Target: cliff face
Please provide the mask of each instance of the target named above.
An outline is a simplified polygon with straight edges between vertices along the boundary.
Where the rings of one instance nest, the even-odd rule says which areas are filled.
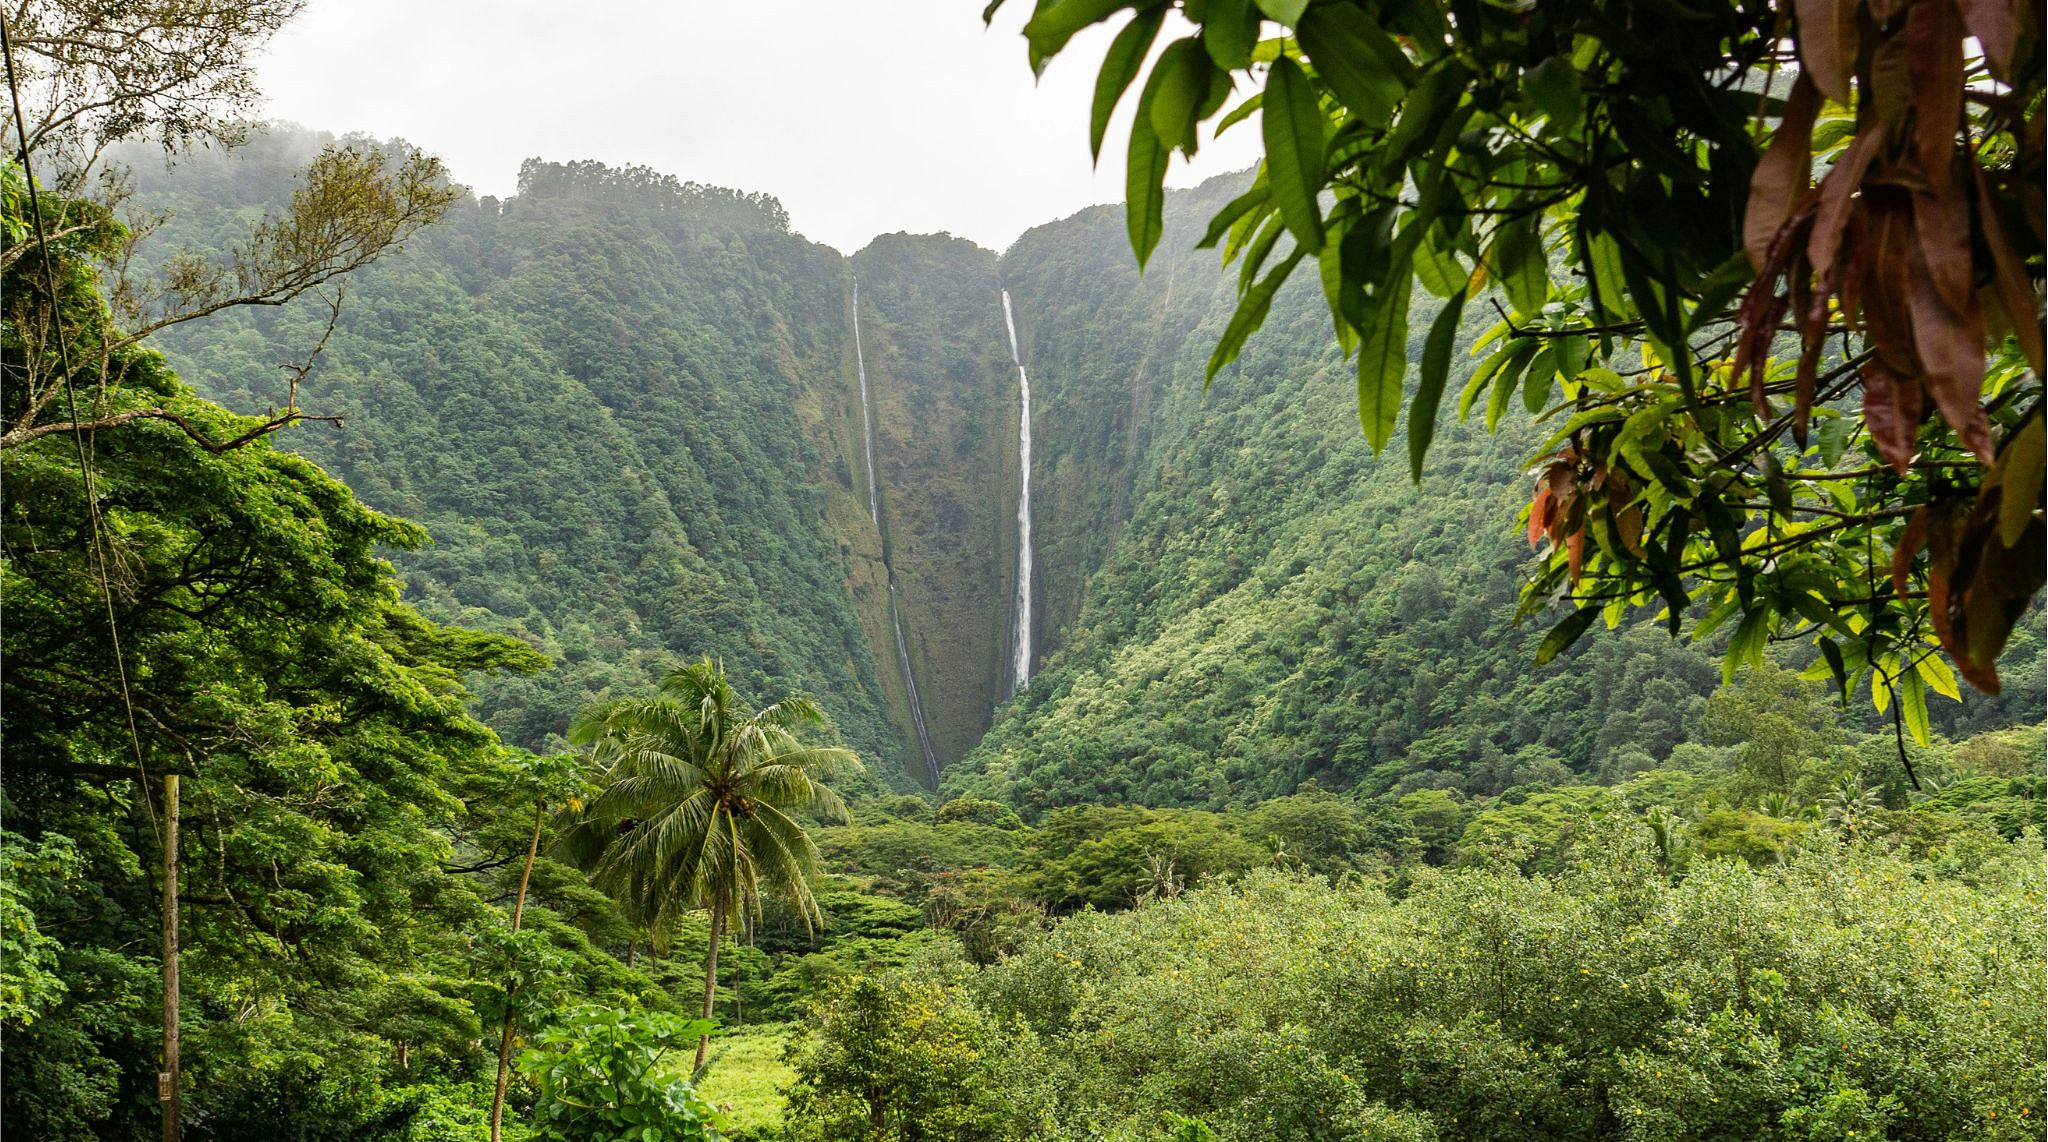
[[[1017,399],[1002,326],[994,255],[959,238],[890,235],[879,238],[850,260],[860,284],[861,322],[872,411],[881,537],[895,584],[897,610],[933,750],[941,765],[955,762],[977,743],[1002,692],[1002,663],[1014,567]],[[871,624],[888,638],[876,643],[878,656],[895,642],[883,614]]]

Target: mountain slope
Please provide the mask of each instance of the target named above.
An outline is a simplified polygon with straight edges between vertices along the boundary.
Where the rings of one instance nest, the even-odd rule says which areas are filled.
[[[516,743],[549,748],[586,701],[645,686],[664,661],[710,653],[755,697],[813,692],[887,784],[930,783],[1009,799],[1029,811],[1086,800],[1223,806],[1316,784],[1376,792],[1439,788],[1486,793],[1575,771],[1614,775],[1655,763],[1686,735],[1717,676],[1704,654],[1646,629],[1590,639],[1548,668],[1530,666],[1539,631],[1510,623],[1525,548],[1512,528],[1537,427],[1511,417],[1498,436],[1447,428],[1418,489],[1402,456],[1372,457],[1357,429],[1351,381],[1312,283],[1291,283],[1239,361],[1204,390],[1204,365],[1234,306],[1234,275],[1193,243],[1243,175],[1169,196],[1166,239],[1142,276],[1127,253],[1120,208],[1102,206],[1032,230],[1000,257],[951,236],[885,235],[851,258],[794,235],[775,201],[594,163],[532,163],[515,199],[462,199],[449,219],[351,282],[343,319],[305,392],[309,410],[347,414],[346,430],[302,426],[282,441],[339,474],[372,505],[425,523],[436,545],[396,557],[416,599],[434,617],[522,636],[560,664],[537,678],[480,680],[478,712]],[[224,248],[258,210],[290,193],[288,173],[321,137],[271,131],[230,160],[203,156],[166,173],[140,164],[143,202],[173,212],[164,247]],[[281,399],[274,366],[318,341],[325,307],[303,305],[185,326],[162,343],[189,380],[236,409],[259,409]],[[1000,297],[1012,294],[1020,354],[1033,379],[1033,681],[1009,703],[1016,580],[1019,401]],[[2038,702],[2015,696],[1937,715],[1957,730],[2038,719]],[[2039,696],[2040,638],[2026,631],[2009,694]],[[1430,317],[1419,303],[1411,355]]]

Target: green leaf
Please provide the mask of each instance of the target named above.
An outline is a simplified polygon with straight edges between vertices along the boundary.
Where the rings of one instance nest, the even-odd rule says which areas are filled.
[[[1556,129],[1552,134],[1568,131],[1578,120],[1583,104],[1578,72],[1569,59],[1563,56],[1555,56],[1524,72],[1523,84],[1532,101],[1552,122]]]
[[[1581,608],[1560,622],[1548,632],[1537,650],[1534,661],[1539,666],[1547,664],[1572,645],[1590,626],[1600,612],[1600,607],[1589,605]]]
[[[1133,123],[1127,161],[1126,184],[1126,212],[1127,228],[1132,248],[1141,272],[1163,234],[1163,182],[1167,167],[1168,152],[1141,116]]]
[[[1962,698],[1956,677],[1946,662],[1937,654],[1922,655],[1914,670],[1926,684],[1944,697],[1960,702]]]
[[[1453,251],[1441,248],[1437,231],[1431,230],[1423,239],[1417,248],[1414,261],[1414,270],[1417,280],[1434,295],[1444,298],[1459,297],[1461,306],[1469,273]]]
[[[1513,307],[1521,314],[1535,314],[1541,310],[1548,298],[1548,274],[1539,235],[1540,216],[1533,214],[1504,223],[1497,232],[1487,260],[1490,270],[1506,292]]]
[[[1042,70],[1043,62],[1061,51],[1074,34],[1125,7],[1130,6],[1130,0],[1060,0],[1042,8],[1026,23],[1023,33],[1030,42],[1034,70]]]
[[[1138,13],[1118,34],[1112,42],[1097,77],[1092,106],[1090,135],[1091,155],[1098,160],[1109,120],[1114,108],[1137,75],[1163,20],[1166,8],[1156,7]]]
[[[1846,416],[1825,416],[1816,434],[1820,458],[1823,466],[1831,468],[1839,462],[1855,429],[1861,426],[1859,421]],[[1827,410],[1814,410],[1819,413]]]
[[[1322,187],[1325,151],[1324,130],[1327,122],[1307,77],[1293,60],[1284,57],[1274,62],[1266,84],[1262,121],[1268,179],[1282,220],[1301,245],[1314,253],[1323,246],[1322,222],[1317,197]]]
[[[1255,92],[1217,122],[1212,135],[1218,137],[1230,128],[1247,119],[1263,107],[1263,92]]]
[[[1348,5],[1322,5],[1304,17],[1296,34],[1317,73],[1341,102],[1360,120],[1377,126],[1386,122],[1415,79],[1415,68],[1391,37],[1361,8]]]
[[[1203,238],[1197,243],[1196,248],[1211,248],[1242,218],[1251,212],[1267,205],[1269,198],[1268,185],[1262,180],[1256,180],[1251,188],[1228,204],[1213,217]]]
[[[1532,360],[1527,370],[1522,388],[1523,403],[1526,410],[1532,414],[1541,413],[1547,404],[1557,367],[1555,342],[1545,345]]]
[[[1849,678],[1847,668],[1839,646],[1832,638],[1822,636],[1818,642],[1828,674],[1833,680],[1842,701],[1846,702],[1848,696]]]
[[[1156,137],[1170,147],[1176,146],[1189,155],[1195,154],[1198,147],[1199,110],[1210,88],[1214,68],[1197,37],[1187,37],[1169,45],[1154,68],[1142,98],[1141,106]]]
[[[1412,292],[1407,286],[1408,272],[1405,267],[1384,285],[1367,315],[1367,324],[1362,330],[1357,373],[1359,417],[1369,444],[1376,454],[1383,451],[1392,434],[1402,398],[1407,364],[1407,313]]]
[[[1418,390],[1410,406],[1408,421],[1408,436],[1412,479],[1419,484],[1427,452],[1433,440],[1439,408],[1447,380],[1449,364],[1466,297],[1461,289],[1452,295],[1435,318],[1427,335],[1420,365]]]
[[[1308,5],[1308,0],[1257,0],[1257,7],[1266,17],[1291,28],[1298,23]]]
[[[1918,671],[1906,671],[1898,678],[1900,713],[1907,731],[1918,744],[1925,746],[1931,744],[1931,735],[1925,685]]]
[[[1470,114],[1470,105],[1459,109],[1472,72],[1454,58],[1444,56],[1443,61],[1425,73],[1404,101],[1399,118],[1379,152],[1381,156],[1381,173],[1389,179],[1397,178],[1408,162],[1413,159],[1444,130],[1456,130]]]
[[[1210,57],[1218,68],[1231,70],[1249,67],[1251,51],[1256,41],[1259,28],[1259,15],[1250,0],[1210,0],[1209,9],[1203,22],[1203,43]]]
[[[1517,381],[1536,356],[1540,347],[1534,339],[1523,339],[1510,350],[1502,367],[1495,377],[1486,415],[1486,427],[1489,432],[1495,431],[1508,406],[1510,399],[1517,390]]]
[[[1730,638],[1728,650],[1723,662],[1722,671],[1724,684],[1732,681],[1737,670],[1743,665],[1761,668],[1763,661],[1763,652],[1767,640],[1770,609],[1759,602],[1746,613]]]
[[[1343,274],[1340,242],[1327,243],[1318,256],[1319,273],[1341,352],[1347,359],[1357,348],[1358,322],[1363,320],[1363,291],[1354,283],[1347,283]]]
[[[1601,233],[1588,240],[1587,245],[1591,264],[1588,269],[1597,282],[1600,307],[1607,319],[1613,322],[1622,322],[1632,319],[1634,315],[1622,270],[1619,246],[1609,234]]]
[[[1267,218],[1250,242],[1240,265],[1238,287],[1241,292],[1249,290],[1257,274],[1285,231],[1284,225],[1276,214]]]
[[[1247,339],[1263,324],[1275,292],[1307,252],[1298,247],[1263,279],[1254,284],[1243,296],[1210,358],[1205,377],[1205,389],[1221,369],[1236,359]]]
[[[1483,361],[1474,371],[1461,395],[1458,410],[1459,419],[1464,420],[1469,414],[1479,395],[1484,392],[1520,357],[1524,363],[1537,347],[1532,340],[1523,339],[1500,350]]]

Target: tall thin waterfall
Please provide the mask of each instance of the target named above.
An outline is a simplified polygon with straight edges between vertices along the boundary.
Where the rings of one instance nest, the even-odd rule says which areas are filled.
[[[894,589],[892,581],[889,588],[891,617],[901,670],[906,683],[909,705],[920,747],[934,787],[938,784],[940,770],[929,739],[915,680],[911,667]]]
[[[1030,383],[1019,352],[1010,295],[1003,289],[1001,296],[1012,355],[1017,368],[1021,406],[1019,443],[1020,489],[1017,512],[1018,526],[1018,557],[1015,606],[1016,613],[1012,683],[1012,694],[1022,689],[1029,680],[1032,663],[1032,609],[1031,472],[1032,415]]]
[[[853,281],[853,329],[856,346],[856,358],[863,423],[864,448],[871,519],[879,529],[878,492],[876,474],[874,434],[858,314],[859,304],[858,281],[856,277]]]
[[[922,755],[935,787],[941,771],[929,738],[915,678],[910,660],[885,542],[884,547],[884,568],[888,581],[889,612],[901,671],[906,688],[909,707]],[[864,354],[860,332],[858,280],[853,281],[853,327],[863,423],[863,442],[872,522],[880,529],[878,490],[875,456],[875,436],[870,394],[864,367]]]

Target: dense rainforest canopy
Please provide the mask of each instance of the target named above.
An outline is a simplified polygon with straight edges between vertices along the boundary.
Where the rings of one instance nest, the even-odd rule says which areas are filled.
[[[2037,307],[2041,232],[2013,189],[2039,165],[2037,18],[1993,5],[1864,5],[1817,50],[1815,12],[1740,5],[1639,31],[1603,2],[1545,8],[1314,3],[1141,5],[1108,51],[1094,131],[1135,90],[1132,201],[1039,226],[999,255],[949,235],[884,235],[850,257],[802,238],[777,201],[596,161],[528,161],[514,198],[476,198],[408,143],[250,125],[247,53],[298,4],[40,3],[4,17],[26,101],[0,181],[0,734],[0,1129],[41,1138],[368,1139],[1142,1140],[2038,1138],[2044,1106],[2043,636],[2022,554],[2035,549],[2040,383],[2005,254]],[[1976,320],[2005,321],[1970,405],[1922,335],[1923,296],[1901,314],[1807,259],[1834,187],[1861,180],[1842,263],[1880,276],[1895,192],[1964,208]],[[1163,193],[1155,174],[1204,120],[1263,120],[1263,167]],[[1901,45],[1963,41],[1985,50],[1909,91],[1962,84],[1952,149],[1896,101]],[[1022,481],[1032,489],[1031,679],[1010,698]],[[1120,5],[1059,0],[1031,20],[1034,62]],[[1783,174],[1777,137],[1810,144],[1817,185]],[[1946,190],[1897,181],[1939,150],[1957,170]],[[1019,465],[1020,364],[1033,384],[1033,461]],[[1453,389],[1484,425],[1434,422]],[[179,51],[140,61],[110,46],[138,38]],[[1407,408],[1409,456],[1382,456]],[[1564,602],[1562,626],[1516,622]]]

